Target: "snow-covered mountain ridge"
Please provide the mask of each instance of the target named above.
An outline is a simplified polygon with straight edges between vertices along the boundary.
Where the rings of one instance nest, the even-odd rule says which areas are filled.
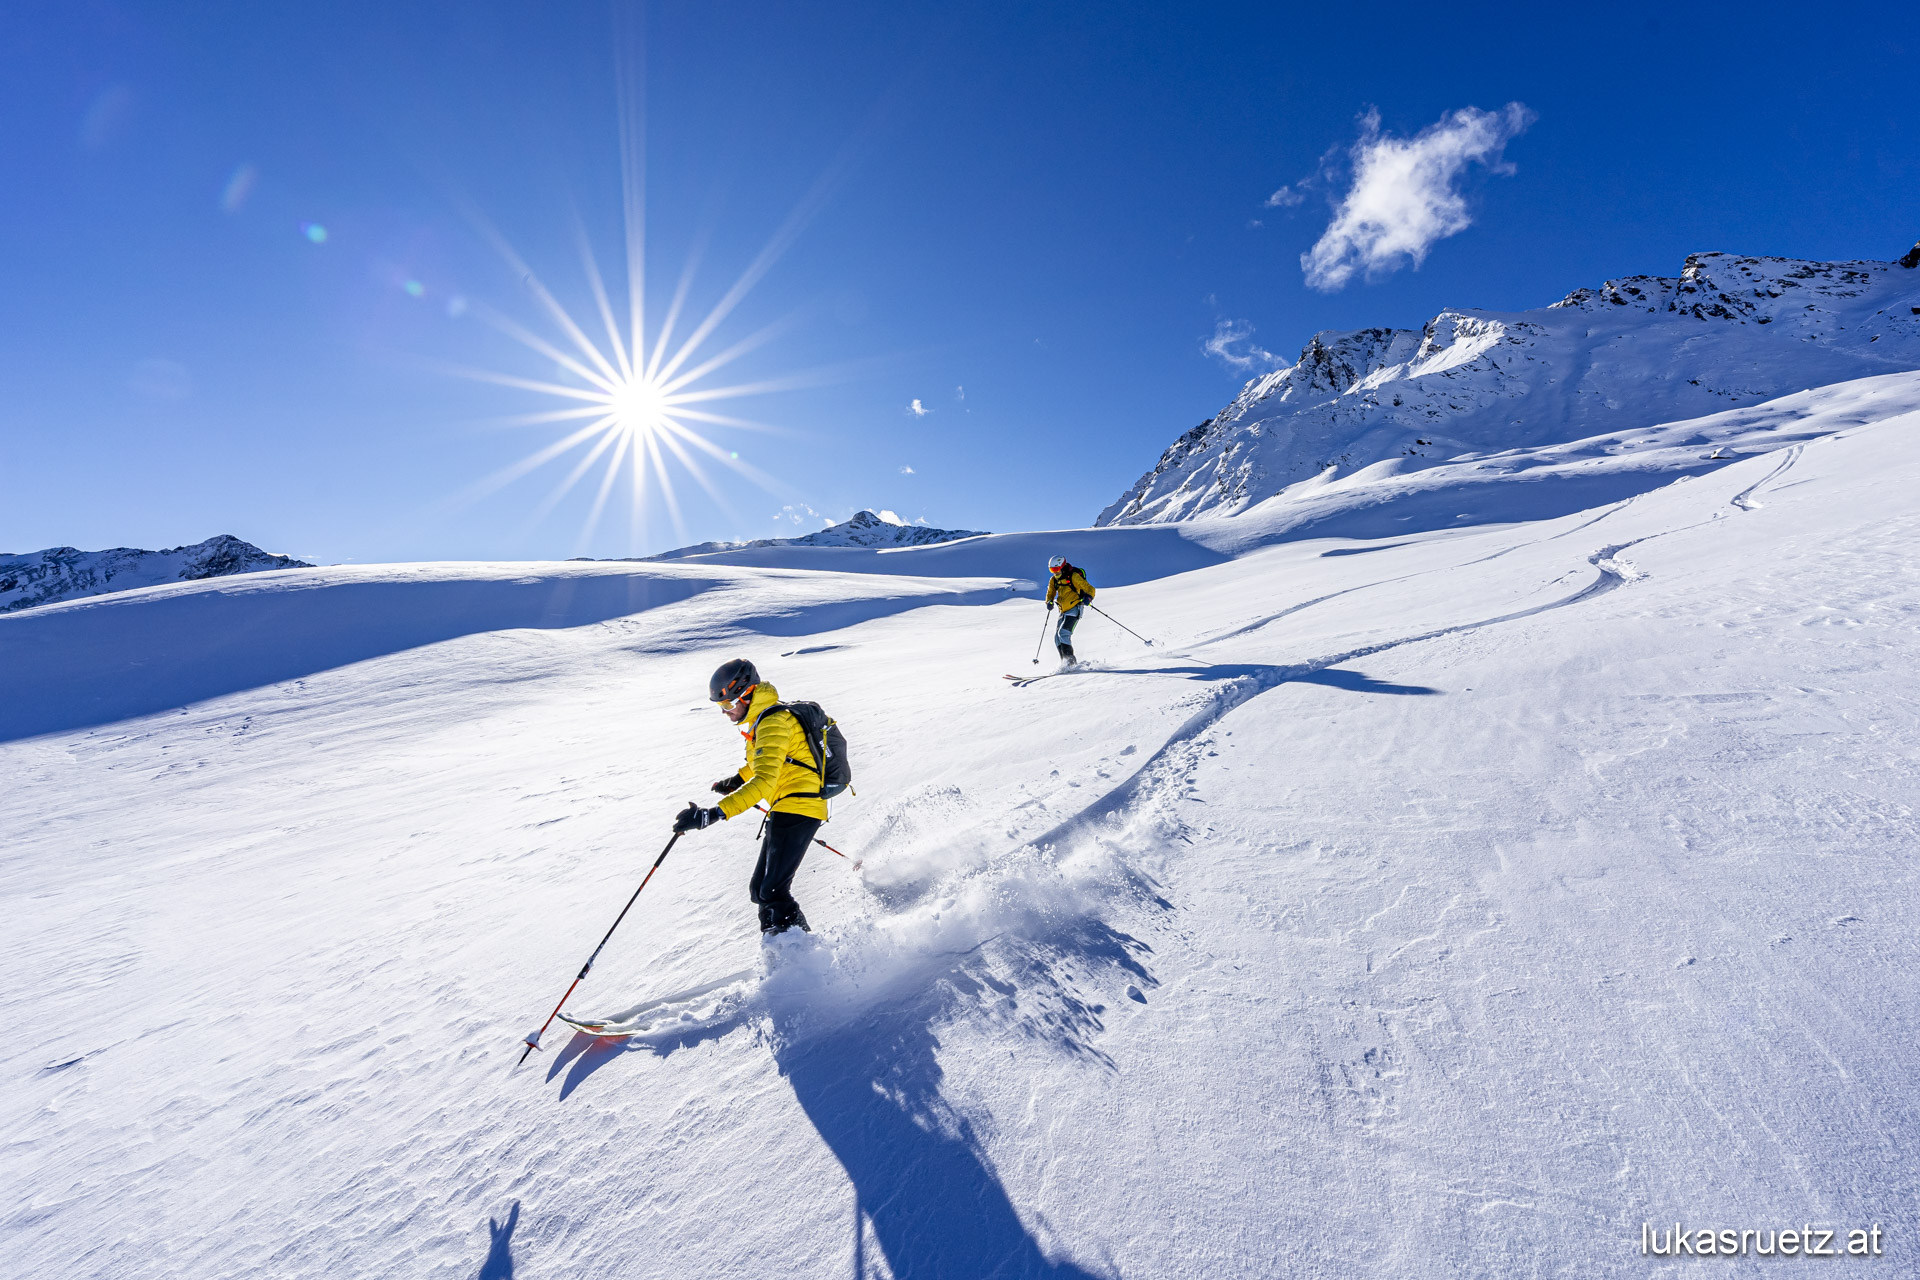
[[[925,546],[984,536],[981,531],[939,529],[923,525],[911,525],[888,519],[870,509],[862,509],[845,521],[807,535],[790,538],[772,538],[747,541],[712,541],[671,550],[641,559],[655,561],[684,559],[749,550],[786,547],[883,548]]]
[[[271,554],[231,535],[220,535],[200,543],[155,551],[124,547],[88,553],[72,547],[57,547],[20,555],[0,554],[0,613],[66,600],[165,584],[271,570],[314,567],[291,557]]]
[[[1444,310],[1419,331],[1383,328],[1315,334],[1294,365],[1251,380],[1230,405],[1174,442],[1150,471],[1095,519],[1096,527],[1234,514],[1309,480],[1338,477],[1390,460],[1401,471],[1498,452],[1558,445],[1602,433],[1702,415],[1836,382],[1920,366],[1920,252],[1894,261],[1822,262],[1704,253],[1689,256],[1680,277],[1633,276],[1574,291],[1550,307],[1524,312]]]

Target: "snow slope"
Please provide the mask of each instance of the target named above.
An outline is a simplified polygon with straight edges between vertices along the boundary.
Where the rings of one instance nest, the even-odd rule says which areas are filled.
[[[1916,1270],[1915,917],[1920,705],[1920,422],[1911,379],[1873,379],[1751,423],[1676,428],[1659,448],[1713,453],[1690,434],[1782,426],[1786,446],[1702,470],[1658,470],[1586,509],[1537,515],[1526,496],[1572,467],[1625,476],[1636,460],[1603,453],[1452,486],[1514,517],[1358,539],[1217,521],[1211,546],[1151,529],[1082,531],[1087,565],[1133,564],[1100,603],[1161,642],[1149,651],[1095,616],[1078,633],[1101,668],[1015,689],[1041,615],[1012,579],[1048,534],[865,556],[853,574],[725,564],[418,566],[301,571],[76,602],[0,618],[0,671],[55,692],[0,702],[0,907],[9,923],[0,1222],[13,1275],[80,1276],[1635,1276],[1682,1273],[1640,1253],[1642,1225],[1882,1227],[1885,1275]],[[646,1032],[618,1044],[558,1034],[522,1069],[517,1052],[660,850],[671,813],[737,762],[738,740],[701,697],[711,667],[747,653],[787,695],[819,698],[848,728],[859,788],[824,834],[863,868],[817,850],[795,883],[821,944],[782,949],[767,977],[744,891],[754,834],[743,821],[682,838],[574,1001],[585,1012],[635,1011]],[[1440,500],[1408,493],[1370,503],[1388,513]],[[1771,1275],[1778,1262],[1746,1258],[1715,1272]]]
[[[170,583],[279,569],[312,567],[304,562],[266,552],[230,535],[221,535],[198,544],[157,551],[123,548],[87,553],[71,547],[58,547],[21,555],[0,554],[0,613],[76,598]]]
[[[1299,486],[1387,462],[1407,468],[1521,448],[1537,448],[1775,398],[1787,393],[1871,375],[1920,368],[1920,278],[1908,260],[1829,263],[1707,253],[1690,255],[1679,278],[1637,276],[1577,290],[1549,308],[1511,313],[1470,309],[1442,311],[1420,331],[1381,328],[1316,334],[1293,366],[1256,378],[1221,412],[1180,437],[1131,489],[1099,514],[1096,525],[1149,523],[1235,513]]]

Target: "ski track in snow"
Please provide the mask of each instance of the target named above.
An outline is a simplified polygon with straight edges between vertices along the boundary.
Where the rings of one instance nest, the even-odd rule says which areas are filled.
[[[1013,691],[989,655],[1031,645],[1032,604],[973,586],[849,607],[792,572],[739,571],[792,645],[770,673],[789,696],[818,696],[850,727],[860,789],[827,836],[868,864],[810,857],[796,887],[821,933],[755,959],[743,887],[751,828],[682,841],[571,1005],[618,1012],[632,1036],[558,1035],[518,1073],[518,1047],[634,884],[668,812],[737,751],[696,696],[710,666],[747,644],[727,589],[691,594],[629,618],[461,636],[143,718],[0,744],[15,786],[0,807],[16,853],[0,871],[9,917],[25,925],[3,1007],[30,1035],[0,1053],[10,1075],[7,1233],[26,1275],[892,1275],[1646,1275],[1638,1223],[1883,1225],[1910,1263],[1919,1123],[1901,1063],[1920,1017],[1908,988],[1916,812],[1912,475],[1920,471],[1913,414],[1573,514],[1346,548],[1285,544],[1102,595],[1120,616],[1167,625],[1164,653]],[[1089,649],[1132,642],[1090,626]]]
[[[1804,446],[1794,445],[1787,449],[1779,464],[1759,480],[1730,499],[1731,504],[1743,510],[1750,511],[1758,509],[1760,504],[1751,496],[1762,488],[1769,485],[1787,472],[1797,460]]]

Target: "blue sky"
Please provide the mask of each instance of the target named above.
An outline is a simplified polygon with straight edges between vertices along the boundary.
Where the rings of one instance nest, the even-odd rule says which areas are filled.
[[[868,505],[949,527],[1003,530],[1086,525],[1172,442],[1231,398],[1265,350],[1290,359],[1316,330],[1420,323],[1441,306],[1530,307],[1614,275],[1676,272],[1686,252],[1713,249],[1814,258],[1895,257],[1920,234],[1920,19],[1900,6],[1625,6],[1551,17],[1544,6],[1387,6],[1347,15],[1319,5],[657,4],[640,13],[593,4],[114,5],[28,2],[0,30],[0,549],[174,545],[225,532],[316,561],[614,556],[701,540],[800,532]],[[649,316],[662,315],[690,253],[703,244],[680,337],[777,241],[785,246],[683,369],[775,324],[779,332],[694,386],[772,383],[781,390],[702,406],[779,429],[687,423],[774,484],[771,490],[704,457],[718,503],[663,449],[679,523],[653,483],[636,526],[618,476],[590,537],[599,471],[550,504],[581,449],[477,498],[479,483],[584,424],[487,425],[563,402],[444,372],[454,365],[538,381],[573,380],[488,316],[565,344],[532,289],[475,228],[478,211],[565,309],[598,327],[573,228],[581,225],[617,299],[626,286],[617,74],[643,74]],[[1356,181],[1356,142],[1440,156],[1442,193],[1460,199],[1416,269],[1388,243],[1371,263],[1347,242],[1345,279],[1310,285],[1302,267]],[[1373,194],[1405,202],[1384,170]]]

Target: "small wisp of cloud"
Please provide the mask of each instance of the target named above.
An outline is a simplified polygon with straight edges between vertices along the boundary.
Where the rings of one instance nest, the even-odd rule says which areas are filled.
[[[1466,229],[1473,220],[1459,184],[1470,166],[1478,164],[1497,174],[1511,174],[1515,168],[1502,159],[1502,148],[1538,118],[1532,110],[1515,101],[1496,113],[1470,107],[1452,112],[1410,139],[1381,133],[1378,111],[1370,110],[1362,117],[1361,135],[1349,152],[1353,179],[1322,236],[1300,260],[1308,286],[1324,291],[1338,291],[1360,272],[1372,279],[1410,264],[1417,269],[1435,242]]]
[[[1290,208],[1299,206],[1305,202],[1306,196],[1292,185],[1284,185],[1265,199],[1264,208]]]
[[[1207,354],[1220,360],[1230,368],[1239,372],[1268,371],[1287,366],[1287,361],[1252,342],[1253,326],[1245,321],[1223,318],[1217,321],[1214,334],[1204,341],[1203,348]]]
[[[133,114],[136,96],[131,88],[123,84],[115,84],[107,87],[96,95],[82,116],[79,129],[79,141],[87,150],[99,150],[117,139],[124,131]]]
[[[909,465],[902,465],[899,469],[899,473],[903,475],[911,475],[916,474],[914,468]]]
[[[933,411],[925,406],[920,399],[914,398],[910,403],[907,409],[908,413],[917,418],[926,416]]]
[[[253,164],[242,164],[236,168],[223,189],[220,203],[224,212],[231,214],[239,212],[252,192],[258,180],[258,170]]]

